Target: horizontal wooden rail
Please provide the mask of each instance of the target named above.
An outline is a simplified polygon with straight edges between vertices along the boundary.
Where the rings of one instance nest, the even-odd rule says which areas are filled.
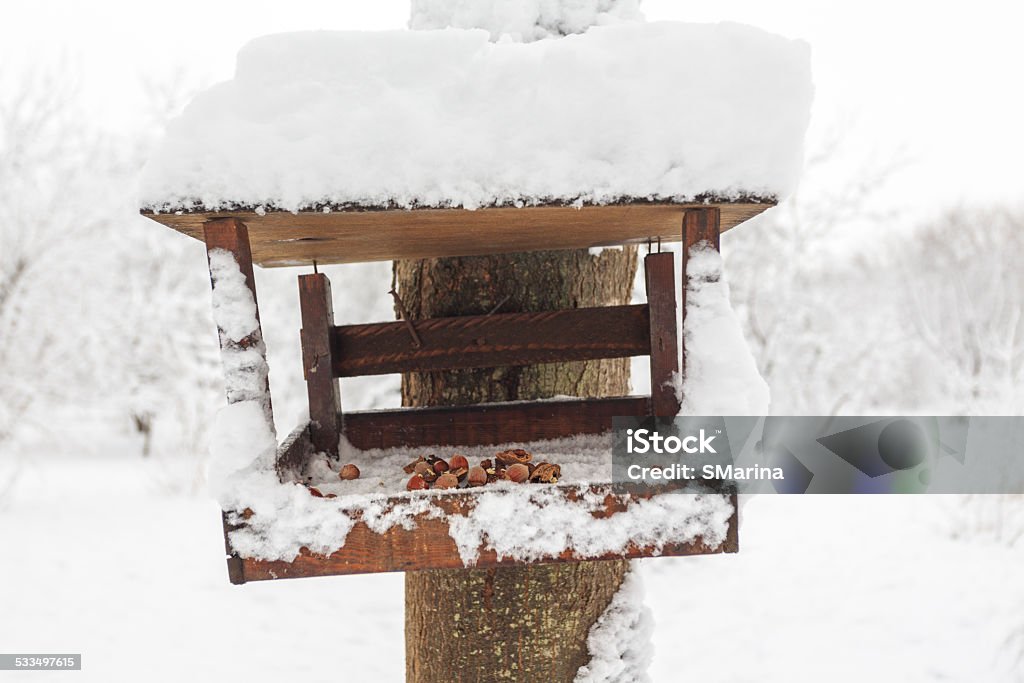
[[[342,377],[425,371],[445,370],[588,360],[646,355],[650,352],[648,305],[631,305],[574,309],[534,313],[514,313],[443,318],[413,321],[419,346],[405,321],[333,327],[331,331],[332,366],[334,376]]]
[[[566,437],[578,434],[596,434],[610,431],[614,416],[644,417],[651,414],[650,397],[609,398],[485,404],[459,407],[404,408],[399,410],[350,412],[344,415],[344,434],[352,445],[360,449],[424,446],[471,446],[533,441]]]

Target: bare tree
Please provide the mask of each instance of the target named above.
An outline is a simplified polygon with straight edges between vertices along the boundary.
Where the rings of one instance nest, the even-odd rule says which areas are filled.
[[[1024,216],[1006,208],[969,209],[959,207],[913,232],[901,245],[900,271],[904,279],[901,299],[908,323],[908,334],[918,339],[942,376],[950,411],[955,413],[1018,414],[1024,411],[1024,226]]]
[[[875,337],[856,333],[855,314],[841,298],[872,264],[857,262],[842,253],[843,230],[864,223],[883,224],[897,221],[895,211],[878,207],[878,196],[895,172],[907,162],[904,154],[893,152],[880,159],[871,155],[856,162],[857,170],[850,173],[849,121],[831,131],[807,159],[802,187],[778,207],[723,237],[723,248],[730,277],[730,295],[761,373],[771,388],[773,413],[835,414],[859,401],[851,385],[850,366],[866,364],[879,340]],[[825,180],[839,172],[842,168],[843,182]]]
[[[57,75],[66,71],[38,69],[5,86],[0,97],[0,186],[5,189],[0,201],[0,368],[5,380],[0,386],[0,445],[33,429],[46,429],[46,415],[33,409],[41,404],[78,395],[83,386],[79,381],[99,355],[99,342],[79,315],[89,294],[79,287],[90,267],[89,259],[100,258],[90,240],[101,224],[107,199],[101,180],[107,160],[108,140],[84,124],[67,78]]]

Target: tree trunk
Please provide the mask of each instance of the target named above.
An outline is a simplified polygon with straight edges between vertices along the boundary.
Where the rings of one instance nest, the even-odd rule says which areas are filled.
[[[629,564],[625,561],[603,561],[471,570],[434,570],[406,573],[406,681],[421,683],[449,683],[453,681],[541,681],[545,683],[572,682],[579,667],[588,661],[586,637],[618,588]],[[629,303],[637,260],[634,246],[593,255],[584,250],[395,262],[394,279],[402,304],[411,319],[506,312],[522,312]],[[629,359],[607,360],[519,367],[406,374],[401,384],[404,406],[454,405],[569,395],[595,397],[629,393]]]

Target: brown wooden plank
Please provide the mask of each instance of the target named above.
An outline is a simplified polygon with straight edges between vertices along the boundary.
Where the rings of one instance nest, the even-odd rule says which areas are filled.
[[[650,399],[646,397],[612,398],[499,403],[454,407],[407,408],[398,410],[353,412],[345,414],[344,433],[349,442],[358,449],[388,448],[414,446],[471,446],[533,441],[565,437],[583,433],[602,433],[610,430],[613,416],[650,416]]]
[[[683,204],[640,202],[598,206],[539,206],[519,208],[382,210],[302,211],[235,212],[142,214],[182,233],[201,239],[205,221],[226,217],[240,218],[248,225],[255,262],[267,267],[390,260],[581,248],[643,242],[650,239],[671,242],[680,240],[679,226],[688,207],[719,206],[723,232],[775,205],[771,199],[708,204]]]
[[[422,346],[417,348],[404,321],[336,327],[332,329],[333,373],[340,377],[467,368],[480,368],[646,355],[650,349],[649,326],[646,304],[576,309],[534,313],[515,313],[430,319],[413,322]]]
[[[306,380],[309,405],[311,443],[315,450],[337,457],[341,423],[340,383],[332,374],[332,357],[330,333],[333,323],[333,307],[330,284],[327,276],[321,273],[298,276],[302,324],[301,339],[304,375]]]
[[[344,547],[327,557],[313,554],[305,550],[292,562],[242,559],[244,580],[251,581],[319,576],[431,569],[460,569],[464,567],[454,542],[449,535],[447,522],[424,513],[416,517],[414,529],[407,529],[397,526],[382,534],[374,533],[360,520],[349,533]],[[701,540],[679,544],[668,544],[662,548],[631,545],[624,552],[586,558],[596,560],[704,554],[733,553],[738,551],[736,496],[729,493],[734,509],[725,541],[717,547],[711,547]],[[589,486],[588,494],[605,495],[603,508],[593,514],[602,519],[626,510],[635,500],[648,497],[654,493],[625,493],[611,485]],[[434,503],[448,514],[466,514],[475,504],[476,492],[459,492],[437,497]],[[475,567],[483,568],[523,563],[509,558],[499,558],[493,550],[482,547]],[[577,561],[581,559],[568,552],[539,558],[538,563]],[[582,486],[560,486],[568,498],[578,497],[584,493]],[[662,495],[689,495],[680,493]]]
[[[696,209],[690,209],[685,214],[681,233],[682,237],[682,293],[681,320],[680,331],[685,330],[685,321],[687,300],[686,291],[688,284],[688,263],[691,250],[702,245],[709,245],[716,250],[720,250],[720,211],[715,207],[703,207]],[[683,342],[683,351],[681,361],[681,371],[685,378],[686,357],[684,333]]]
[[[680,406],[673,382],[673,376],[679,372],[679,358],[677,342],[677,314],[674,277],[674,258],[671,252],[649,254],[645,259],[645,279],[649,310],[650,362],[651,384],[651,402],[653,414],[657,416],[674,416],[678,414]]]
[[[259,349],[265,360],[265,352],[260,321],[252,258],[247,227],[243,222],[232,218],[224,218],[203,224],[203,233],[208,255],[214,250],[221,249],[228,251],[233,255],[251,293],[256,309],[257,328],[247,337],[238,342],[233,340],[220,329],[218,333],[222,353],[239,348],[245,349],[254,348]],[[273,433],[274,427],[269,382],[265,382],[257,398],[263,405],[266,418]],[[229,387],[227,395],[228,403],[253,399],[251,395],[240,395],[232,393]],[[211,287],[213,284],[213,276],[211,272]]]

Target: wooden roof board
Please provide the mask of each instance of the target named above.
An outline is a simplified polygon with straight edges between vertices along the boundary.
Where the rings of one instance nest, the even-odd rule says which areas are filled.
[[[304,211],[246,211],[159,213],[144,211],[144,216],[202,241],[204,223],[217,218],[235,217],[247,224],[254,263],[267,267],[363,262],[400,259],[414,259],[598,247],[657,240],[680,241],[683,214],[687,208],[717,206],[721,211],[721,231],[728,230],[774,206],[772,200],[704,203],[625,203],[597,206],[537,206],[520,208],[376,210]]]

